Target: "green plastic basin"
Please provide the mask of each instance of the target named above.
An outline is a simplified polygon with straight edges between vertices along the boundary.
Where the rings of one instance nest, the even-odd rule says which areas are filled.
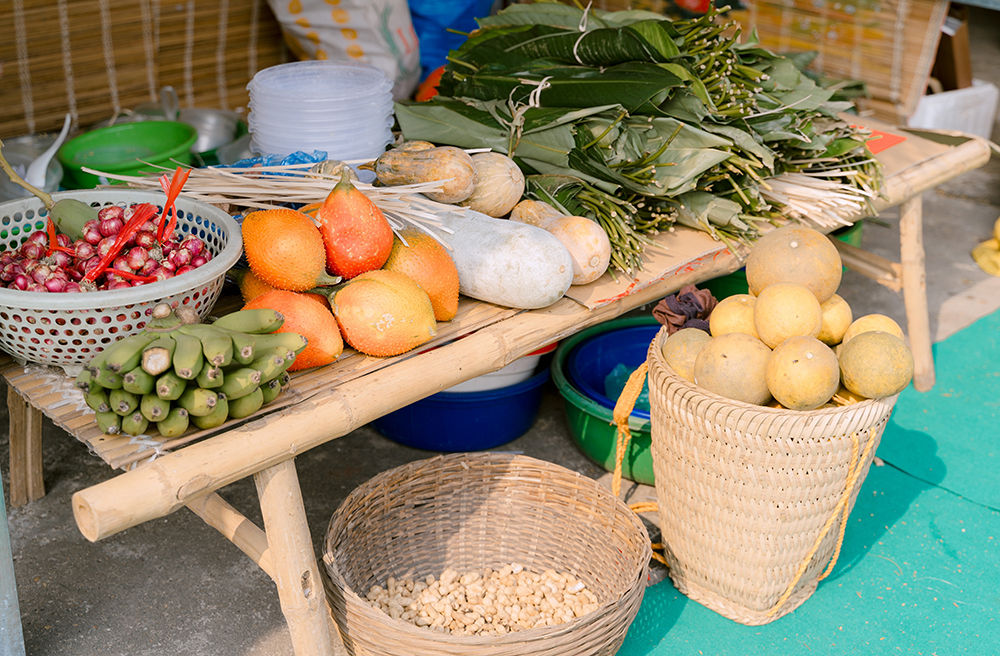
[[[552,379],[565,401],[564,406],[568,424],[573,440],[585,455],[608,471],[614,471],[616,454],[617,432],[613,418],[613,411],[586,396],[571,383],[567,375],[567,359],[575,347],[590,338],[608,332],[639,325],[659,324],[654,317],[649,316],[616,319],[587,329],[561,342],[555,354],[552,366]],[[651,451],[650,420],[639,419],[633,414],[628,422],[632,437],[623,462],[622,477],[639,483],[653,486],[654,478]]]
[[[157,166],[174,168],[179,164],[189,166],[192,160],[191,148],[198,136],[196,128],[184,123],[172,121],[142,121],[99,128],[80,135],[64,144],[56,154],[64,170],[62,184],[65,189],[86,189],[95,187],[102,182],[97,176],[83,171],[83,167],[124,175],[138,175],[162,172]]]

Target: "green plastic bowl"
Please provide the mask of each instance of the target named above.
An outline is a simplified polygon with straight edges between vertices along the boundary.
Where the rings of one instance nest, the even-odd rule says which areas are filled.
[[[190,165],[192,158],[191,148],[198,136],[196,128],[184,123],[172,121],[144,121],[102,127],[80,135],[64,144],[56,154],[64,170],[62,185],[67,189],[86,189],[95,187],[102,182],[97,176],[83,171],[83,166],[110,173],[125,175],[139,175],[159,172],[156,166],[174,168],[177,164]]]
[[[552,366],[552,379],[565,401],[564,406],[568,423],[573,440],[585,455],[608,471],[614,471],[617,439],[617,432],[613,417],[613,411],[586,396],[569,381],[566,371],[568,357],[575,347],[589,338],[608,332],[639,325],[659,324],[654,317],[630,317],[617,319],[589,328],[561,342],[556,352]],[[646,485],[654,485],[650,424],[649,419],[637,419],[634,413],[629,420],[629,426],[632,437],[622,467],[622,477]]]

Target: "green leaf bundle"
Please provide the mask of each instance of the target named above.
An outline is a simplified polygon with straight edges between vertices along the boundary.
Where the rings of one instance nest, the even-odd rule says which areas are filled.
[[[881,167],[865,148],[866,132],[843,121],[839,115],[851,106],[841,91],[852,86],[803,73],[804,57],[785,58],[760,47],[753,36],[742,44],[737,26],[720,24],[714,8],[698,19],[674,21],[644,11],[602,12],[551,2],[514,5],[494,16],[480,20],[480,26],[460,48],[451,52],[435,98],[426,103],[397,103],[396,116],[405,138],[469,148],[488,147],[512,157],[529,176],[528,196],[560,203],[568,210],[597,219],[612,238],[614,268],[630,273],[641,265],[641,255],[651,235],[676,223],[700,229],[721,240],[750,241],[758,234],[757,223],[789,216],[827,225],[844,220],[837,212],[861,211],[877,195],[881,180]]]

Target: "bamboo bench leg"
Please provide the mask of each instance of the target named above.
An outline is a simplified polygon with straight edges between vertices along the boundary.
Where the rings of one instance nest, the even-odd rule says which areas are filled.
[[[289,628],[295,656],[330,656],[334,653],[330,630],[330,613],[318,567],[306,518],[299,484],[293,460],[288,460],[263,470],[254,475],[282,610]]]
[[[45,491],[42,473],[42,412],[28,403],[17,391],[8,385],[9,434],[10,452],[10,503],[12,507],[18,507],[41,498],[45,495]]]
[[[900,239],[902,287],[909,339],[914,358],[914,387],[921,392],[930,390],[935,384],[935,371],[932,351],[928,311],[925,264],[925,254],[922,231],[922,201],[919,195],[900,204]]]

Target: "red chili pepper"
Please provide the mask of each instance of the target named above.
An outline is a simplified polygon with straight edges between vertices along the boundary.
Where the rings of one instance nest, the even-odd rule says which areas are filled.
[[[125,244],[139,231],[140,227],[156,213],[156,207],[148,203],[135,206],[133,215],[118,234],[112,248],[102,257],[97,266],[92,269],[84,276],[83,280],[92,283],[107,270],[110,265],[119,254]]]
[[[74,249],[63,246],[58,243],[55,224],[50,217],[47,222],[47,230],[49,242],[47,252],[47,256],[51,256],[56,251],[61,251],[67,253],[75,253]]]
[[[156,282],[157,280],[156,276],[142,276],[137,274],[116,269],[110,269],[106,272],[112,275],[117,275],[131,281],[136,281],[148,283]]]
[[[177,222],[177,211],[174,204],[190,174],[191,169],[184,169],[177,167],[167,186],[166,174],[162,175],[160,179],[161,186],[167,195],[167,199],[164,205],[160,220],[160,227],[158,233],[158,241],[162,243],[170,239]],[[168,212],[172,213],[168,224],[167,220]]]

